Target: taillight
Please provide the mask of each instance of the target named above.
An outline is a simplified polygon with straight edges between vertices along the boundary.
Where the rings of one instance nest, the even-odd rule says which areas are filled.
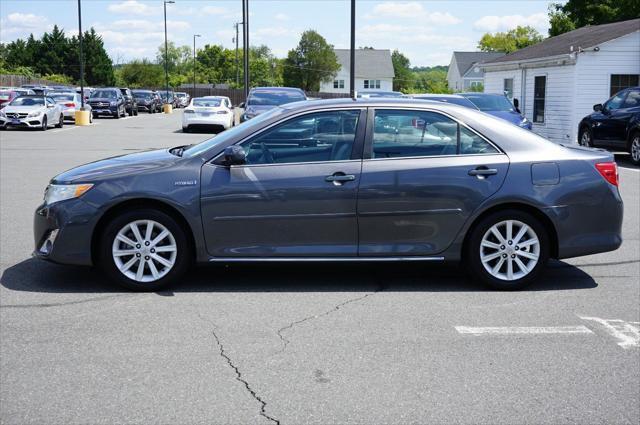
[[[64,104],[66,108],[67,107],[71,108],[71,107],[75,108],[76,104],[75,106],[75,103],[66,103]]]
[[[596,168],[605,180],[607,180],[611,184],[615,186],[619,186],[619,179],[617,165],[615,162],[607,162],[603,163],[599,163],[595,164]]]

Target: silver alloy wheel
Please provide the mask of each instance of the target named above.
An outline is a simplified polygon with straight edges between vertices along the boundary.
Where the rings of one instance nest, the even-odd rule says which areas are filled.
[[[631,156],[634,162],[640,162],[640,134],[638,134],[634,136],[634,137],[631,144],[631,151],[630,149]]]
[[[517,220],[505,220],[494,225],[484,234],[480,247],[480,259],[486,271],[495,278],[506,281],[512,281],[520,279],[529,274],[539,261],[540,253],[540,242],[536,233],[529,225]]]
[[[589,131],[585,130],[584,130],[581,136],[580,141],[580,145],[587,147],[589,147],[591,146],[590,135]]]
[[[112,247],[112,254],[114,262],[119,271],[130,279],[139,282],[154,282],[164,277],[175,265],[177,254],[177,247],[175,239],[171,232],[164,225],[152,220],[136,220],[126,225],[119,231],[114,239]]]

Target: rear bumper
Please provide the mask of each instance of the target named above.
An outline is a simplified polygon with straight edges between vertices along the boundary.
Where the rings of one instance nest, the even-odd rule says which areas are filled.
[[[91,240],[97,214],[97,210],[93,207],[79,199],[66,200],[49,206],[42,204],[35,210],[33,227],[35,248],[32,256],[61,264],[84,265],[92,265],[91,246]]]
[[[183,127],[192,126],[218,126],[227,128],[230,124],[230,118],[226,115],[214,115],[206,117],[200,116],[196,116],[187,118],[183,118],[183,122],[182,123]]]

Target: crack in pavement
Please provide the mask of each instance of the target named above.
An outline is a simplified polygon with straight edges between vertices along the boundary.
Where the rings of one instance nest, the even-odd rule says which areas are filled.
[[[219,350],[219,355],[225,359],[229,367],[233,369],[236,375],[236,380],[242,383],[253,398],[261,404],[260,415],[274,423],[280,425],[280,421],[270,416],[266,412],[267,403],[258,395],[254,389],[252,389],[248,381],[242,377],[242,374],[237,366],[233,362],[229,355],[225,351],[224,347],[215,331],[216,325],[211,321],[198,314],[201,320],[208,322],[211,326],[211,332]]]
[[[332,313],[337,311],[346,305],[360,301],[374,295],[379,292],[383,291],[384,287],[380,286],[376,290],[359,297],[353,298],[336,305],[331,309],[319,314],[311,316],[308,316],[302,319],[293,322],[281,328],[276,332],[278,336],[282,342],[282,346],[280,350],[275,353],[277,355],[283,353],[290,342],[283,334],[283,332],[292,328],[298,325],[311,320],[326,316]]]
[[[36,308],[44,308],[64,306],[92,302],[100,301],[108,299],[116,298],[136,295],[134,294],[120,294],[114,295],[96,297],[83,300],[77,300],[64,302],[54,303],[27,304],[10,304],[0,305],[0,309],[9,309],[13,308],[17,309]]]

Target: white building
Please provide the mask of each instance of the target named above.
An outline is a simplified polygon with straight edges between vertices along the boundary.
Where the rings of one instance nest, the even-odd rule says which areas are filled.
[[[374,90],[393,91],[393,84],[394,72],[390,50],[364,49],[357,49],[355,52],[355,91],[370,90]],[[350,89],[349,85],[350,81],[350,49],[335,49],[334,51],[341,67],[333,81],[325,82],[321,82],[320,88],[320,92],[333,93],[349,93]]]
[[[639,85],[640,71],[640,19],[581,28],[558,36],[549,38],[542,42],[479,65],[485,72],[485,93],[500,93],[512,91],[512,97],[519,100],[520,111],[533,123],[533,131],[555,142],[577,142],[578,124],[583,117],[591,113],[594,104],[602,103],[622,88]]]
[[[492,60],[499,57],[504,56],[504,53],[494,52],[459,52],[453,52],[447,74],[448,87],[452,90],[460,92],[469,90],[477,86],[482,86],[484,83],[484,72],[476,66],[478,63]]]

